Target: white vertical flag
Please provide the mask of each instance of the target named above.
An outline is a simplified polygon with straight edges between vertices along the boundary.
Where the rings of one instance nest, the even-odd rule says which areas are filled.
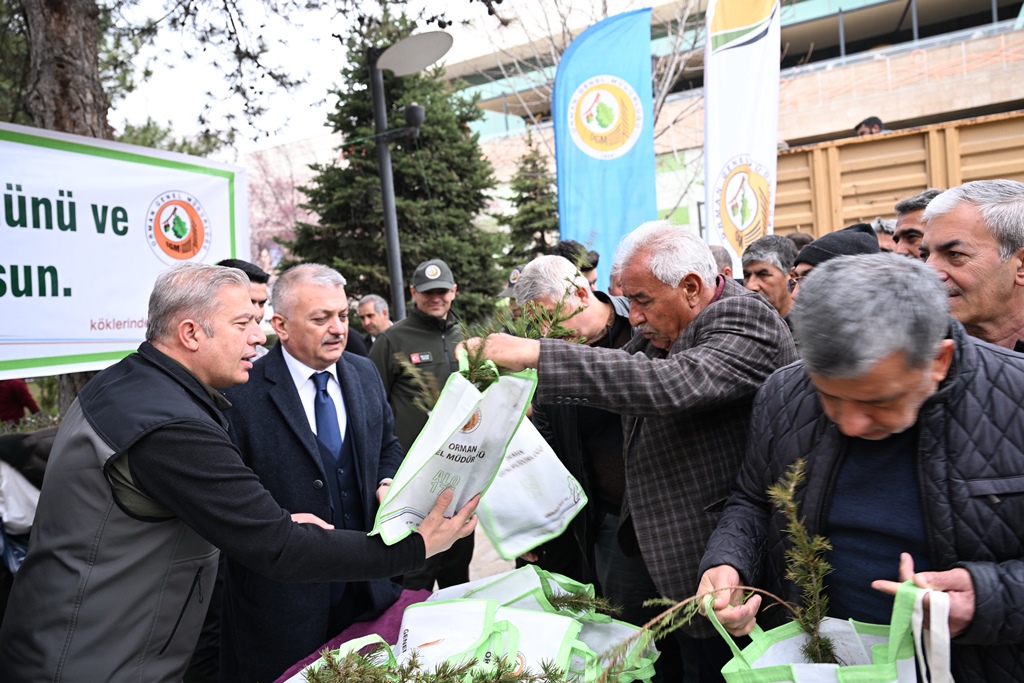
[[[711,0],[706,15],[705,65],[704,69],[705,129],[704,154],[708,244],[725,246],[733,254],[734,272],[740,272],[740,257],[747,246],[761,237],[772,232],[776,185],[780,40],[780,0]]]

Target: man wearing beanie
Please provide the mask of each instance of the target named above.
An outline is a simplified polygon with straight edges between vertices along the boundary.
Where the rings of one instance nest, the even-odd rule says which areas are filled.
[[[829,260],[841,256],[880,253],[879,243],[871,225],[866,223],[857,223],[841,230],[827,234],[809,244],[800,251],[794,263],[791,279],[791,290],[793,299],[797,298],[801,281],[817,266]]]

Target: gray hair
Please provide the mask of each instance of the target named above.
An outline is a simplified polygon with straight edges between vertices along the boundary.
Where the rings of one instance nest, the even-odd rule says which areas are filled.
[[[660,281],[676,289],[687,273],[696,273],[707,287],[714,286],[717,274],[717,267],[708,245],[701,238],[684,228],[672,224],[667,221],[653,221],[642,224],[623,238],[616,251],[612,273],[620,275],[627,266],[640,255],[650,255],[649,270]]]
[[[514,293],[517,304],[521,307],[542,297],[551,297],[555,303],[565,300],[570,306],[579,287],[589,289],[589,283],[575,264],[562,256],[552,254],[536,258],[522,269],[514,287]]]
[[[900,201],[893,207],[898,216],[904,214],[926,209],[933,199],[943,192],[941,190],[933,188],[928,188],[920,193]]]
[[[765,235],[748,246],[742,256],[742,263],[744,267],[753,262],[758,261],[768,263],[777,268],[784,276],[788,276],[797,256],[797,250],[794,242],[786,237],[777,235]]]
[[[375,313],[380,314],[389,309],[389,304],[384,298],[376,294],[370,294],[362,297],[358,302],[357,307],[361,307],[365,304],[372,303]]]
[[[233,286],[249,289],[250,281],[247,275],[239,269],[198,263],[183,263],[158,275],[149,299],[146,341],[151,343],[172,338],[177,325],[182,319],[189,318],[194,319],[208,337],[214,335],[213,317],[223,308],[217,296],[221,288]]]
[[[709,248],[714,259],[718,270],[720,272],[725,268],[731,268],[733,264],[732,256],[726,248],[720,245],[710,245]]]
[[[934,358],[950,326],[947,292],[935,270],[920,261],[889,253],[837,257],[817,266],[803,281],[792,311],[793,335],[808,371],[825,378],[848,378],[861,376],[886,357],[901,351],[905,353],[908,368],[922,368]]]
[[[308,263],[294,266],[281,274],[274,285],[271,297],[271,304],[274,312],[283,316],[287,316],[293,304],[293,288],[299,284],[311,284],[321,286],[343,288],[347,283],[346,279],[336,270],[325,265]]]
[[[1010,258],[1015,252],[1024,247],[1024,183],[1012,180],[1001,179],[969,182],[943,192],[930,202],[923,216],[926,221],[945,215],[952,211],[960,204],[966,202],[973,205],[979,209],[986,225],[999,245],[1000,256],[1004,261]]]
[[[881,217],[876,217],[871,223],[872,228],[876,234],[882,234],[893,235],[895,232],[895,228],[896,224],[895,220],[889,219],[885,219]]]

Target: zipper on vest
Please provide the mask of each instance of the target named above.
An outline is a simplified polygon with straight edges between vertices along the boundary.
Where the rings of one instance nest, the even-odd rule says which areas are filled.
[[[448,350],[446,335],[444,330],[442,330],[441,335],[442,347],[448,367],[449,373],[453,373],[457,370],[457,366],[453,368],[452,364],[452,360]]]
[[[167,640],[157,655],[163,655],[173,638],[193,595],[198,585],[199,589],[199,602],[203,603],[203,597],[201,585],[201,577],[204,568],[201,565],[198,569],[194,578],[187,596],[173,628]]]

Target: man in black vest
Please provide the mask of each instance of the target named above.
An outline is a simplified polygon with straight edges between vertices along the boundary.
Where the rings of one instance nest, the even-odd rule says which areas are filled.
[[[147,341],[134,353],[92,378],[64,417],[49,459],[27,557],[16,577],[0,636],[0,673],[5,681],[83,681],[176,683],[182,679],[209,605],[220,549],[255,572],[282,582],[364,580],[412,570],[476,527],[469,519],[476,499],[450,521],[441,516],[452,499],[448,490],[412,537],[390,547],[359,532],[323,528],[312,515],[282,509],[232,445],[223,411],[230,407],[219,390],[248,381],[256,346],[266,340],[256,323],[246,275],[235,269],[187,262],[158,276],[149,305]],[[323,476],[305,480],[311,494],[323,489]]]
[[[371,529],[378,504],[404,456],[394,432],[392,413],[377,371],[369,360],[344,352],[349,308],[342,275],[325,265],[303,264],[281,274],[273,290],[273,325],[281,342],[254,366],[249,383],[227,392],[234,406],[229,415],[232,437],[246,461],[281,506],[290,511],[313,514],[338,528],[366,532]],[[273,680],[292,664],[307,655],[361,617],[374,617],[393,603],[402,589],[388,580],[285,585],[257,575],[229,559],[223,630],[221,680],[243,683]]]

